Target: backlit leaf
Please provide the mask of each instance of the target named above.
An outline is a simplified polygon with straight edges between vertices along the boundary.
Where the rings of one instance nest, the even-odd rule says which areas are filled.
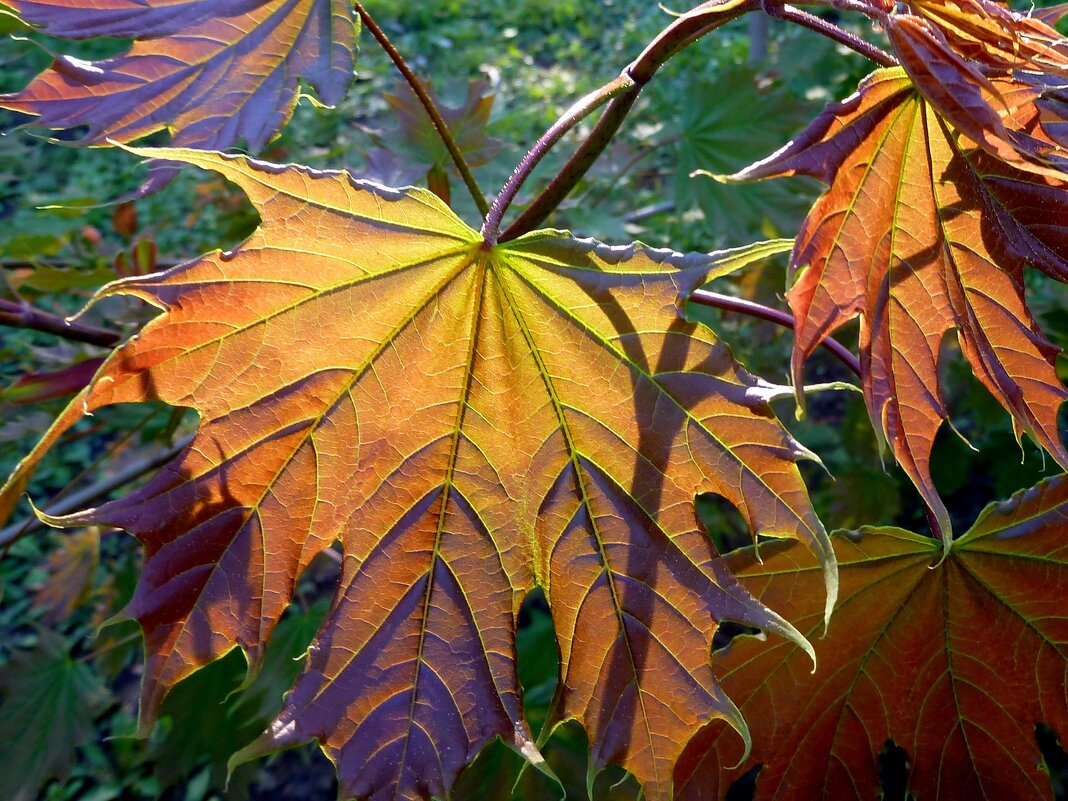
[[[156,399],[199,411],[200,427],[190,447],[141,489],[96,509],[55,522],[97,521],[124,528],[140,538],[147,552],[141,583],[128,611],[145,629],[147,652],[141,722],[151,722],[168,688],[239,645],[255,669],[298,576],[315,554],[339,539],[344,557],[337,595],[280,717],[245,756],[317,738],[338,767],[344,793],[362,798],[420,798],[447,793],[458,772],[495,736],[538,761],[522,708],[515,661],[515,623],[522,599],[537,583],[553,611],[562,667],[553,720],[579,719],[589,732],[595,768],[614,762],[634,773],[654,801],[670,799],[673,763],[691,735],[713,717],[744,727],[711,671],[710,648],[719,620],[730,618],[795,637],[793,630],[738,587],[695,520],[695,494],[717,492],[738,508],[755,534],[800,539],[822,555],[832,602],[836,570],[795,463],[809,454],[781,428],[766,404],[767,386],[746,373],[709,331],[685,320],[681,307],[691,291],[745,256],[676,253],[642,246],[612,247],[547,230],[491,247],[432,194],[357,183],[346,174],[276,166],[195,150],[137,151],[214,170],[241,186],[262,216],[261,228],[233,253],[214,253],[162,273],[115,282],[97,296],[134,295],[164,311],[114,354],[19,469],[26,470],[82,414],[112,403]]]
[[[40,373],[28,373],[23,375],[10,386],[0,390],[0,404],[25,405],[41,403],[46,401],[70,396],[78,392],[86,386],[102,363],[102,359],[90,358],[59,370]]]
[[[38,116],[34,124],[53,129],[87,128],[79,143],[129,142],[164,128],[171,130],[173,145],[220,150],[241,143],[257,151],[279,132],[291,115],[297,101],[300,77],[310,82],[322,103],[334,105],[342,98],[353,76],[356,30],[350,0],[166,0],[147,5],[143,0],[5,0],[23,19],[50,34],[72,38],[105,36],[137,38],[129,50],[113,59],[90,63],[63,55],[19,93],[0,96],[0,106]],[[168,170],[156,171],[145,192],[167,179]]]
[[[1018,433],[1025,432],[1067,468],[1068,456],[1058,431],[1057,412],[1067,394],[1052,365],[1058,350],[1046,340],[1029,313],[1024,296],[1023,269],[1034,265],[1060,281],[1068,280],[1068,181],[1024,171],[998,160],[954,130],[916,90],[900,68],[869,75],[856,95],[825,110],[814,123],[782,150],[736,176],[748,179],[804,173],[830,185],[805,220],[791,259],[793,284],[788,297],[797,321],[793,362],[794,381],[800,387],[804,361],[822,340],[852,318],[860,317],[860,342],[865,396],[871,418],[923,495],[943,531],[949,532],[949,518],[931,480],[929,459],[934,438],[947,413],[938,378],[941,341],[953,329],[977,377],[1012,415]]]
[[[888,18],[887,33],[903,67],[926,98],[951,125],[991,154],[1019,168],[1060,179],[1068,166],[1068,139],[1057,132],[1068,125],[1068,105],[1062,108],[1054,96],[1068,84],[1068,42],[1042,19],[1017,12],[993,0],[911,0]]]
[[[802,549],[775,545],[761,549],[762,565],[748,548],[727,557],[743,584],[764,602],[785,612],[814,642],[820,667],[813,675],[806,655],[790,646],[741,636],[714,657],[727,692],[738,701],[753,731],[753,754],[738,771],[731,768],[742,754],[717,723],[694,740],[676,772],[681,801],[719,800],[728,786],[748,768],[763,763],[755,799],[872,799],[880,797],[879,756],[888,740],[907,753],[909,788],[915,798],[937,801],[1053,799],[1051,787],[1035,737],[1036,723],[1054,727],[1064,741],[1068,728],[1068,477],[1058,476],[986,509],[940,564],[937,542],[899,529],[871,529],[832,538],[841,568],[841,599],[827,636],[820,638],[819,568]]]
[[[452,167],[452,159],[426,112],[408,85],[399,82],[393,94],[384,95],[398,123],[398,127],[384,138],[384,147],[407,156],[406,162],[420,164],[428,170],[434,167]],[[455,107],[442,102],[430,88],[426,89],[433,99],[466,161],[473,167],[484,165],[499,153],[504,143],[487,135],[486,131],[495,97],[486,80],[469,81],[464,101]]]
[[[89,667],[71,658],[68,645],[60,636],[43,630],[33,651],[16,652],[0,671],[0,764],[5,796],[13,801],[34,801],[43,785],[50,779],[67,777],[72,765],[76,749],[94,736],[93,719],[107,700],[107,693]]]

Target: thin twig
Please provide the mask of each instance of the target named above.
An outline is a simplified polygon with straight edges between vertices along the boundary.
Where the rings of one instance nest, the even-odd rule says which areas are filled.
[[[539,138],[519,163],[495,200],[486,217],[482,229],[484,240],[490,244],[495,244],[498,238],[500,225],[503,215],[526,179],[545,155],[563,136],[583,119],[613,97],[638,89],[632,78],[625,73],[605,85],[579,99]]]
[[[698,289],[691,294],[690,300],[701,305],[718,308],[730,312],[735,312],[778,324],[784,328],[795,329],[795,319],[790,314],[759,303],[706,290]],[[828,337],[821,342],[822,346],[832,353],[856,375],[862,377],[861,365],[857,357],[843,345],[832,338]]]
[[[159,452],[130,464],[113,475],[91,484],[80,491],[72,493],[63,500],[48,506],[46,513],[53,516],[61,516],[82,508],[91,503],[108,495],[115,490],[162,466],[180,454],[192,440],[192,436],[187,436],[168,449]],[[38,518],[34,517],[10,525],[0,531],[0,548],[6,548],[12,543],[23,536],[46,527]]]
[[[790,5],[784,5],[780,7],[772,7],[768,12],[773,16],[805,27],[847,47],[883,67],[897,66],[899,62],[894,56],[854,34],[830,22],[808,12]]]
[[[447,124],[426,88],[411,69],[385,33],[377,24],[359,1],[355,0],[354,7],[362,22],[393,62],[427,113],[439,136],[449,153],[480,213],[484,218],[488,213],[489,207],[486,199]]]
[[[139,628],[138,630],[115,641],[110,642],[79,657],[77,661],[81,663],[85,663],[137,640],[141,639],[144,636]]]
[[[760,7],[757,0],[747,0],[734,5],[706,3],[677,18],[661,32],[622,73],[631,80],[632,85],[612,98],[589,135],[550,182],[523,213],[495,239],[503,242],[512,240],[539,226],[574,188],[608,145],[635,103],[642,88],[653,76],[662,64],[693,42],[722,25]],[[533,162],[526,173],[512,175],[508,184],[515,182],[517,190],[538,161]],[[515,191],[506,199],[510,204]]]
[[[105,329],[69,321],[62,317],[36,308],[29,303],[0,299],[0,325],[11,327],[35,330],[56,335],[65,339],[105,347],[113,347],[120,339],[120,335],[115,332]]]

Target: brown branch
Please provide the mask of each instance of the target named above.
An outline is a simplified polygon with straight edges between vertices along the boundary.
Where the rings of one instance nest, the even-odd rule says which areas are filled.
[[[751,301],[725,295],[707,290],[697,289],[690,297],[689,301],[730,312],[736,312],[774,323],[791,330],[795,328],[795,318],[788,313]],[[861,365],[857,357],[843,345],[832,338],[828,337],[821,342],[822,346],[833,354],[858,377],[862,377]]]
[[[0,299],[0,325],[11,327],[35,330],[53,334],[68,340],[106,347],[113,347],[120,339],[120,335],[110,330],[70,321],[60,316],[38,309],[27,303]]]
[[[61,516],[83,508],[88,504],[106,496],[115,490],[162,466],[180,454],[192,442],[192,436],[187,436],[170,448],[162,450],[144,459],[134,462],[110,476],[94,483],[77,492],[72,493],[62,500],[49,505],[44,511],[51,516]],[[47,525],[34,516],[10,525],[0,531],[0,548],[5,549],[22,536],[44,528]]]
[[[388,37],[358,0],[354,4],[354,8],[364,25],[391,59],[425,110],[452,159],[480,213],[484,218],[488,214],[489,208],[487,201],[447,124],[426,88],[412,70]]]
[[[632,81],[631,87],[613,97],[590,134],[546,187],[531,204],[499,237],[499,241],[509,241],[539,226],[572,190],[603,152],[634,105],[642,88],[653,76],[663,63],[701,37],[724,24],[758,8],[758,0],[747,0],[738,3],[722,2],[705,3],[679,17],[666,27],[621,74]],[[509,182],[517,184],[506,201],[510,203],[516,191],[539,160],[540,156],[521,174],[514,173]]]

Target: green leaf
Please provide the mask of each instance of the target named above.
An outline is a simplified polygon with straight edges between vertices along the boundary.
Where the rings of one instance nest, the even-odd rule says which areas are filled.
[[[94,737],[93,718],[107,703],[110,695],[89,667],[71,658],[69,643],[54,632],[42,631],[35,650],[16,652],[0,672],[0,774],[4,779],[4,794],[11,801],[33,801],[47,781],[54,778],[63,779],[69,776],[77,748]]]

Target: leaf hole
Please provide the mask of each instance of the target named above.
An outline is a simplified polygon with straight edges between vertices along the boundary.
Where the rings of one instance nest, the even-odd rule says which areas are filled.
[[[879,779],[882,790],[882,801],[909,801],[912,797],[908,791],[908,777],[910,765],[909,756],[906,750],[897,744],[891,739],[887,739],[878,757],[878,771]]]
[[[1055,801],[1068,801],[1068,755],[1065,751],[1057,731],[1051,727],[1041,722],[1035,724],[1034,731],[1036,743],[1042,755],[1044,768],[1049,774]]]
[[[722,554],[752,544],[752,536],[744,518],[734,505],[721,496],[711,493],[698,495],[696,502],[697,514],[702,525],[709,534],[718,551]]]
[[[731,784],[724,797],[724,801],[752,801],[755,797],[757,780],[764,767],[762,763],[752,767],[733,782]]]
[[[521,606],[517,623],[516,641],[518,677],[523,690],[524,714],[536,739],[548,717],[550,705],[557,687],[560,665],[557,641],[548,603],[542,590],[537,587],[527,594]]]

